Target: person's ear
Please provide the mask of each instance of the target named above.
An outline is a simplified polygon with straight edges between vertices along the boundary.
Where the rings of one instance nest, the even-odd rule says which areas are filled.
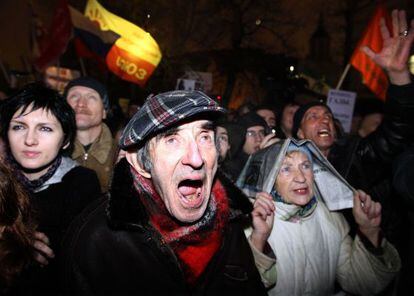
[[[133,152],[127,151],[125,156],[130,165],[142,176],[145,178],[149,179],[151,178],[151,174],[142,167],[138,161],[137,154],[137,152]]]
[[[304,133],[301,128],[299,128],[297,134],[298,138],[301,139],[305,139],[305,137]]]
[[[70,142],[66,143],[62,148],[62,150],[64,150],[68,148],[70,144]]]
[[[102,119],[106,119],[107,115],[107,112],[104,108],[103,111]]]

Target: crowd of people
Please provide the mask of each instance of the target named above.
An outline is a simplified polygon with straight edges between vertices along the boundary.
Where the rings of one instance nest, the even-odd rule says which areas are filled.
[[[344,134],[329,107],[322,101],[316,100],[303,104],[293,100],[277,111],[272,104],[241,107],[236,117],[230,119],[223,107],[200,91],[176,90],[149,96],[142,106],[132,105],[128,120],[121,130],[113,129],[107,118],[110,105],[107,87],[92,77],[81,77],[69,82],[62,95],[38,82],[26,85],[3,101],[0,106],[0,295],[353,295],[402,295],[413,286],[409,276],[414,269],[413,199],[414,87],[407,64],[414,37],[414,21],[408,27],[404,11],[393,11],[393,29],[390,33],[383,22],[381,29],[384,40],[383,49],[376,54],[368,48],[361,49],[388,74],[390,84],[385,105],[365,112],[350,134]],[[329,207],[329,199],[347,200],[353,205],[334,210]]]

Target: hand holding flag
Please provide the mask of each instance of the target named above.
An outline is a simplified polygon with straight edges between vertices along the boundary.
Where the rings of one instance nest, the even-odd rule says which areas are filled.
[[[392,13],[392,32],[389,31],[385,23],[385,19],[381,19],[380,25],[380,29],[383,40],[383,46],[380,52],[377,53],[367,46],[364,46],[360,49],[369,56],[375,63],[386,71],[392,84],[401,85],[406,84],[410,82],[410,76],[407,63],[410,55],[410,50],[414,40],[414,20],[411,21],[410,29],[408,27],[406,19],[406,14],[404,10],[399,11],[395,10]]]

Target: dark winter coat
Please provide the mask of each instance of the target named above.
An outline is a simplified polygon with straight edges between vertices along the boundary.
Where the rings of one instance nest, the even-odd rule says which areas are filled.
[[[41,267],[37,264],[33,264],[24,274],[21,289],[24,295],[44,295],[49,293],[55,295],[60,291],[58,271],[59,260],[61,253],[61,247],[63,239],[69,225],[76,216],[92,201],[100,196],[100,188],[99,181],[94,171],[80,166],[75,166],[64,174],[60,182],[52,184],[45,189],[31,194],[30,199],[32,209],[33,207],[35,221],[38,223],[37,231],[45,233],[50,241],[50,246],[56,257],[48,260],[49,264],[45,267]],[[61,163],[66,163],[64,159]]]
[[[384,120],[377,130],[365,138],[359,136],[341,139],[336,142],[329,154],[328,159],[343,177],[355,188],[362,189],[372,196],[374,200],[381,202],[383,209],[383,229],[389,238],[393,243],[398,244],[398,237],[397,231],[402,228],[400,227],[398,203],[395,199],[396,195],[392,190],[391,182],[392,180],[392,162],[405,148],[413,139],[414,131],[414,83],[402,86],[390,85],[388,91],[388,96],[385,106]],[[350,213],[344,213],[352,227],[350,219]]]
[[[414,83],[403,86],[390,85],[388,92],[383,123],[379,126],[377,130],[365,138],[355,137],[342,139],[338,141],[331,150],[329,154],[328,159],[345,179],[356,188],[365,190],[372,194],[376,200],[381,200],[382,190],[377,190],[376,186],[380,185],[385,177],[390,175],[392,162],[398,154],[402,152],[408,143],[413,140],[414,130]]]
[[[223,243],[193,288],[188,287],[177,258],[170,247],[165,244],[159,234],[149,223],[149,218],[134,187],[128,163],[124,160],[116,166],[110,192],[109,202],[105,199],[88,208],[71,227],[65,242],[65,259],[63,279],[66,292],[70,295],[178,295],[265,295],[266,293],[255,265],[252,253],[242,229],[241,221],[242,213],[251,212],[252,206],[242,193],[227,180],[221,179],[229,197],[233,215],[225,230]]]

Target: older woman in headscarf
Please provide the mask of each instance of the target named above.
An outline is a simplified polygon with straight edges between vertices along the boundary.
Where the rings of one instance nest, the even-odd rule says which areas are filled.
[[[275,287],[269,291],[269,295],[332,295],[335,291],[335,279],[339,283],[342,289],[353,294],[370,295],[378,293],[388,285],[400,268],[400,259],[396,250],[381,234],[380,224],[381,218],[381,205],[371,200],[370,196],[359,190],[353,192],[353,214],[359,227],[358,233],[354,239],[349,235],[349,227],[342,214],[329,210],[325,203],[330,197],[323,195],[328,191],[332,191],[333,185],[324,184],[323,178],[314,178],[314,166],[317,161],[318,172],[329,172],[331,177],[336,178],[336,186],[343,185],[336,194],[341,196],[348,189],[352,201],[352,188],[340,177],[312,144],[305,141],[299,142],[288,139],[258,152],[249,159],[238,183],[250,196],[256,198],[256,202],[272,198],[276,208],[273,229],[268,241],[276,255],[277,281]]]

